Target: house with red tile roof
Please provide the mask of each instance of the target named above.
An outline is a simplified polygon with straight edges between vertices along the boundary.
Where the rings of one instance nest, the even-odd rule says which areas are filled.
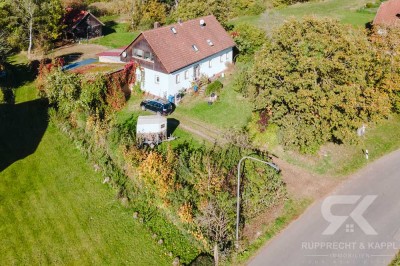
[[[66,13],[63,20],[64,25],[66,25],[65,34],[67,39],[73,39],[77,40],[82,39],[89,39],[102,36],[102,29],[104,25],[100,20],[91,13],[89,11],[79,10],[71,8],[67,8]]]
[[[140,64],[141,68],[137,70],[137,81],[140,83],[142,90],[154,95],[166,98],[171,95],[175,95],[182,90],[187,89],[192,87],[192,83],[197,80],[202,76],[212,77],[220,74],[224,72],[229,64],[233,62],[233,50],[235,43],[214,16],[211,15],[162,27],[158,27],[157,22],[154,29],[143,32],[136,38],[124,49],[120,55],[120,60],[124,62],[136,61]]]
[[[389,0],[382,3],[381,4],[374,19],[373,24],[374,25],[379,27],[380,26],[388,27],[395,26],[400,26],[400,0]]]

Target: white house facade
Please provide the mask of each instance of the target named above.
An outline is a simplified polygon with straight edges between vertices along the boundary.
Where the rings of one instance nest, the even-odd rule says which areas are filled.
[[[141,89],[155,96],[166,98],[175,95],[185,89],[193,88],[193,82],[197,80],[202,76],[206,76],[210,78],[221,74],[226,70],[227,66],[233,62],[233,47],[236,45],[228,34],[213,16],[209,16],[200,18],[143,32],[121,53],[121,61],[128,62],[132,60],[137,61],[141,67],[136,72],[136,81],[141,84]]]

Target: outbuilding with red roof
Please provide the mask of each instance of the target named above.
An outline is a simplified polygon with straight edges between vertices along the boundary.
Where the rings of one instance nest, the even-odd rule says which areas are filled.
[[[100,20],[91,13],[89,11],[73,9],[74,8],[67,8],[63,23],[66,25],[65,31],[66,39],[72,39],[76,40],[83,39],[89,39],[102,36],[102,29],[104,25]]]

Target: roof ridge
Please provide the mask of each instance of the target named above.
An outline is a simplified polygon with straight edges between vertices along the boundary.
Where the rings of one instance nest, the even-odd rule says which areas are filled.
[[[211,15],[204,16],[188,20],[184,21],[180,22],[182,23],[176,22],[172,24],[169,24],[156,28],[149,29],[144,31],[142,31],[142,33],[155,31],[167,28],[172,28],[174,26],[183,26],[181,25],[186,24],[196,20],[200,20],[209,17],[214,17],[216,19],[214,15],[211,14]]]

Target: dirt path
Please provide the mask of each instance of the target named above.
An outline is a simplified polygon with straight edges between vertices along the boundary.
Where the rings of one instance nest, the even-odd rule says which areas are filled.
[[[337,178],[327,176],[323,176],[315,174],[304,169],[289,163],[279,158],[274,157],[273,159],[274,163],[280,167],[281,171],[282,177],[286,184],[288,192],[291,197],[299,199],[304,198],[309,198],[315,200],[320,198],[326,195],[339,184],[341,180]]]
[[[327,176],[321,176],[289,163],[277,157],[273,157],[273,162],[279,166],[281,170],[282,177],[286,184],[290,197],[297,199],[307,198],[315,200],[327,194],[340,183],[340,179]],[[183,115],[174,113],[171,117],[175,118],[180,121],[180,127],[185,130],[202,138],[212,143],[220,143],[224,144],[228,142],[224,137],[224,131],[213,126],[197,120],[187,118]]]
[[[103,52],[107,50],[109,50],[109,48],[100,45],[92,44],[74,44],[72,45],[64,46],[60,48],[54,50],[45,56],[48,57],[61,57],[61,56],[65,58],[66,62],[71,63],[76,61],[80,61],[86,59],[93,58],[97,58],[97,54]],[[36,59],[41,59],[39,55]]]
[[[180,114],[174,113],[171,117],[176,119],[180,122],[179,126],[183,129],[204,139],[212,143],[216,143],[223,144],[227,143],[226,139],[224,139],[224,132],[221,130],[211,125],[191,118],[189,119]]]

